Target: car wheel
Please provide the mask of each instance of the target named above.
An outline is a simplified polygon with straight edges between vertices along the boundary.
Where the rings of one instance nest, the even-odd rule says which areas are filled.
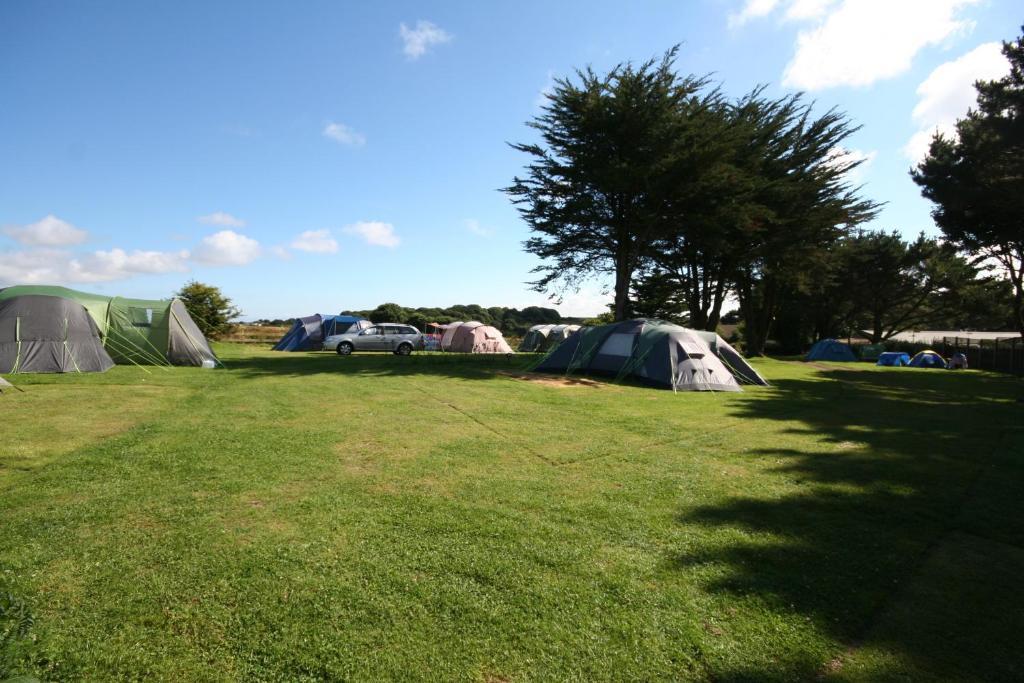
[[[412,345],[407,343],[403,343],[397,347],[396,352],[397,355],[407,356],[411,354],[413,350]]]
[[[339,355],[350,355],[354,349],[353,345],[349,342],[343,342],[338,345],[336,350]]]

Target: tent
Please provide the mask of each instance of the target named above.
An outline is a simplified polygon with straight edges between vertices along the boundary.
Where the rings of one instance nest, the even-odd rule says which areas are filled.
[[[947,369],[947,364],[944,358],[939,354],[932,350],[926,350],[916,353],[909,362],[909,367],[924,368],[936,368]]]
[[[106,351],[115,363],[199,366],[218,362],[207,341],[191,317],[180,299],[160,300],[131,299],[86,293],[61,287],[33,286],[16,286],[0,289],[0,301],[30,295],[54,297],[75,302],[83,308],[95,324]]]
[[[850,347],[846,344],[833,339],[825,339],[817,342],[813,345],[804,360],[807,361],[828,361],[839,362],[856,361],[857,359]]]
[[[885,352],[879,355],[876,365],[881,366],[908,366],[911,360],[910,355],[904,352]]]
[[[547,324],[539,324],[531,327],[524,336],[520,345],[518,351],[523,352],[536,352],[541,351],[545,348],[548,336],[555,325]]]
[[[563,342],[575,332],[580,329],[580,325],[555,325],[547,336],[546,343],[542,350],[546,350],[555,347]]]
[[[468,353],[505,354],[515,353],[505,340],[501,332],[493,327],[475,321],[462,324],[456,330],[453,336],[448,350],[452,352]]]
[[[463,321],[455,321],[444,326],[444,331],[441,338],[440,344],[440,348],[442,351],[446,351],[450,350],[452,340],[458,328],[466,323]]]
[[[113,366],[114,362],[103,347],[98,328],[84,306],[74,300],[36,294],[26,294],[0,299],[0,373],[15,373],[103,372]]]
[[[561,343],[575,332],[580,329],[580,325],[554,324],[541,324],[530,327],[519,348],[519,352],[545,352]]]
[[[321,350],[323,341],[329,336],[347,332],[355,326],[356,330],[371,326],[370,321],[360,317],[344,315],[329,316],[315,315],[297,318],[292,326],[272,349],[279,351],[316,351]]]
[[[693,331],[700,336],[719,359],[730,371],[737,380],[741,383],[764,386],[769,386],[767,380],[756,371],[742,355],[738,352],[719,335],[715,332],[705,331]]]
[[[681,391],[742,391],[739,382],[699,333],[664,321],[648,319],[635,319],[583,329],[574,334],[556,348],[536,366],[535,371],[570,374],[575,372],[612,376],[618,378],[630,377],[651,385]]]

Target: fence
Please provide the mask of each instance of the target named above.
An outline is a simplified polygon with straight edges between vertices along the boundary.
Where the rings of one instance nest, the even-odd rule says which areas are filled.
[[[999,339],[974,339],[962,337],[944,337],[942,341],[942,354],[947,358],[957,352],[965,354],[970,368],[1015,374],[1019,376],[1024,375],[1024,340],[1020,337],[1011,337]]]

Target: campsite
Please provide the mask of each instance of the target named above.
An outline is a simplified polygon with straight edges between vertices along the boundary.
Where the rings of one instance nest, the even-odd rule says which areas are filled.
[[[528,371],[528,356],[286,354],[248,345],[213,345],[227,369],[115,367],[105,373],[14,375],[24,392],[2,394],[6,449],[0,480],[1,555],[11,593],[30,597],[40,639],[34,670],[53,679],[441,678],[450,679],[806,679],[834,669],[850,680],[878,678],[898,670],[911,679],[1013,679],[1021,670],[1012,653],[1024,610],[1016,581],[1024,569],[1018,381],[1008,376],[879,368],[870,364],[753,361],[772,387],[745,387],[744,393],[671,393],[625,383],[557,381]]]
[[[1024,681],[1024,215],[1024,36],[1018,0],[807,0],[424,2],[0,1],[0,309],[0,681],[538,682]]]

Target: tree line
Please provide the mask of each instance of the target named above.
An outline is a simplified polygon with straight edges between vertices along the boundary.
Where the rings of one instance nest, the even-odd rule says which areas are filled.
[[[371,310],[345,311],[345,314],[362,316],[376,323],[387,322],[400,322],[412,325],[425,332],[429,323],[443,324],[458,321],[477,321],[496,327],[505,334],[521,335],[532,326],[538,324],[557,324],[563,322],[563,318],[556,309],[534,306],[518,309],[499,306],[491,307],[483,307],[475,304],[465,305],[455,305],[444,308],[431,307],[407,308],[394,303],[384,303]]]
[[[794,344],[851,329],[866,330],[874,341],[882,341],[907,328],[937,321],[1002,326],[1020,317],[1020,244],[981,245],[1011,221],[1005,208],[988,212],[992,225],[982,237],[972,219],[944,210],[935,215],[945,239],[904,240],[897,234],[862,230],[881,208],[851,182],[851,172],[863,162],[843,146],[858,129],[844,114],[833,109],[819,114],[800,94],[773,98],[761,86],[738,98],[729,98],[706,77],[677,74],[675,48],[656,61],[620,65],[603,75],[588,68],[556,82],[541,113],[529,123],[539,140],[512,145],[531,159],[506,190],[533,233],[523,248],[541,258],[533,288],[558,294],[578,287],[588,278],[610,278],[614,295],[612,319],[646,316],[671,318],[700,329],[715,330],[729,301],[738,303],[747,353],[762,354],[770,335],[800,333]],[[938,174],[936,158],[964,145],[939,138],[914,178],[925,187]],[[995,183],[991,175],[1020,178],[1021,155],[1004,158],[1004,167],[975,183]],[[1016,87],[994,88],[1003,103],[1020,93],[1019,64]],[[1011,278],[987,275],[986,265],[999,258]],[[989,108],[1005,116],[1006,106]],[[1020,210],[1014,228],[1020,238]]]

